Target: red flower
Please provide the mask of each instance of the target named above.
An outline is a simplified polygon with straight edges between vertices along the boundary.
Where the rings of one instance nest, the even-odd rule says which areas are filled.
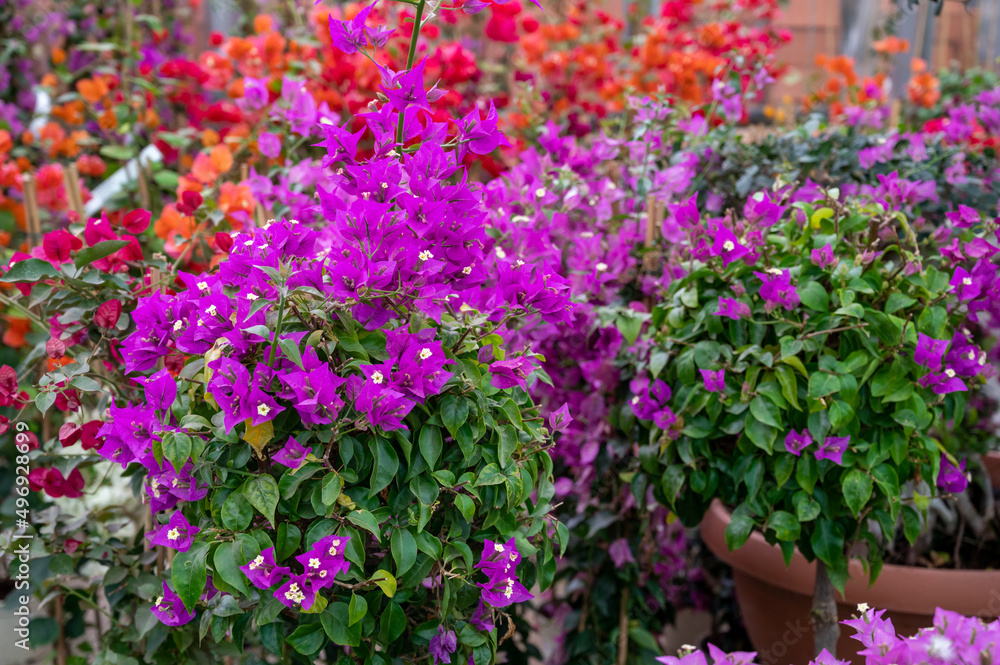
[[[216,233],[215,238],[216,246],[223,252],[228,254],[228,253],[232,246],[234,241],[230,234],[221,231]]]
[[[122,305],[120,301],[116,299],[112,299],[100,305],[97,310],[94,317],[94,322],[98,327],[110,330],[116,326],[122,312]]]
[[[63,477],[62,473],[56,468],[35,468],[29,474],[29,486],[32,491],[42,491],[54,498],[64,497],[75,498],[82,496],[85,483],[79,468],[75,469],[69,474],[68,479]]]
[[[51,337],[46,343],[45,348],[48,356],[54,359],[58,359],[64,356],[66,351],[66,344],[61,340],[56,337]]]
[[[134,234],[140,234],[148,228],[152,214],[146,210],[139,209],[129,212],[124,216],[123,225],[128,232]]]
[[[43,249],[46,256],[50,261],[62,263],[68,260],[72,250],[79,249],[83,246],[83,242],[64,229],[58,229],[45,235],[43,242]]]

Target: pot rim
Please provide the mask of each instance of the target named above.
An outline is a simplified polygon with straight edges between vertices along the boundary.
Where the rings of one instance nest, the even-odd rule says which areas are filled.
[[[962,570],[926,568],[885,563],[877,580],[870,587],[860,560],[855,559],[850,562],[850,576],[843,595],[838,594],[838,603],[851,605],[865,602],[874,608],[913,614],[933,615],[938,607],[972,616],[1000,616],[1000,570]],[[758,530],[754,530],[743,547],[730,553],[725,541],[725,528],[731,520],[731,513],[720,500],[715,499],[700,524],[701,535],[709,549],[718,557],[737,571],[782,589],[808,597],[812,597],[815,575],[815,562],[811,563],[796,549],[791,564],[786,568],[780,548],[769,544]]]

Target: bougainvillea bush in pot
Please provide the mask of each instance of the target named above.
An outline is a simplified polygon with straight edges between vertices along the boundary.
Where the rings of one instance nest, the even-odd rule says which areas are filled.
[[[934,435],[962,420],[968,392],[982,382],[987,366],[984,353],[968,338],[967,321],[983,310],[996,289],[996,268],[988,258],[965,263],[935,247],[953,235],[966,247],[982,245],[985,223],[955,215],[938,234],[916,237],[905,215],[896,212],[901,198],[891,189],[884,199],[841,199],[835,190],[814,203],[786,205],[761,193],[750,198],[741,213],[702,219],[697,209],[681,210],[686,240],[675,245],[673,259],[688,268],[688,274],[670,285],[668,298],[653,308],[653,341],[670,359],[649,364],[646,384],[635,386],[635,414],[658,424],[663,470],[661,490],[685,523],[698,523],[716,497],[733,509],[724,539],[728,550],[741,548],[756,528],[790,563],[797,550],[816,565],[813,600],[815,650],[834,651],[838,632],[834,588],[843,590],[849,578],[849,560],[861,557],[865,574],[877,579],[886,552],[899,532],[912,543],[920,534],[922,519],[933,495],[964,490],[967,482],[954,455]]]

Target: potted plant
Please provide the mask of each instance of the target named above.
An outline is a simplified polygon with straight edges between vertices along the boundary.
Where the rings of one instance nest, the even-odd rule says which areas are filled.
[[[978,220],[949,219],[948,232],[918,237],[898,208],[901,196],[891,188],[884,199],[842,199],[834,189],[812,204],[791,204],[756,193],[739,214],[703,219],[696,210],[687,211],[685,240],[674,245],[672,259],[688,268],[688,274],[670,285],[668,297],[654,307],[650,337],[657,350],[669,353],[669,362],[640,364],[648,378],[631,400],[637,417],[655,422],[663,472],[660,492],[686,524],[697,524],[708,513],[705,537],[718,554],[734,563],[747,627],[762,653],[776,643],[799,659],[825,649],[835,654],[839,632],[835,588],[842,593],[864,577],[876,581],[883,572],[883,558],[899,527],[911,543],[920,534],[923,515],[935,493],[960,491],[967,484],[959,461],[932,434],[962,421],[969,390],[981,383],[986,355],[967,337],[966,320],[984,307],[996,289],[996,267],[987,259],[964,263],[937,251],[937,243],[954,231],[965,246],[981,245],[987,227]],[[787,584],[771,562],[727,552],[749,545],[762,557],[780,551],[786,566],[800,556],[815,567],[810,584],[815,649],[808,649],[808,626],[789,638],[787,625],[756,614],[787,606],[789,588],[800,594],[808,589]],[[774,583],[766,602],[753,604],[747,578]],[[777,640],[760,629],[764,625],[778,627]],[[758,563],[768,568],[766,574],[747,570]],[[721,529],[711,525],[714,517],[729,522]],[[971,586],[989,591],[982,576]],[[717,498],[732,512],[711,507]],[[997,574],[980,573],[995,586]],[[987,598],[977,610],[987,611]]]

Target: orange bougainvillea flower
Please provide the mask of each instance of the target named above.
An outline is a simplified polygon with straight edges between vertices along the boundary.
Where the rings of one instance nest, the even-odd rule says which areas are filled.
[[[3,318],[7,323],[6,329],[3,334],[2,339],[3,343],[9,347],[16,349],[23,347],[27,342],[25,336],[31,329],[31,319],[5,315]]]
[[[117,118],[113,110],[110,107],[99,116],[98,121],[99,126],[107,132],[116,128],[118,124]]]
[[[41,82],[41,86],[49,88],[54,88],[58,85],[58,80],[56,76],[51,73],[47,73],[42,77]]]
[[[172,238],[176,235],[180,235],[185,238],[190,238],[196,229],[196,223],[193,217],[186,216],[181,214],[172,203],[165,206],[161,215],[154,225],[154,231],[157,236],[163,239],[168,239]]]
[[[893,35],[877,41],[873,42],[873,48],[876,52],[886,54],[895,54],[904,53],[908,51],[910,47],[909,41]]]
[[[218,203],[219,209],[225,212],[230,223],[234,230],[238,231],[242,229],[244,219],[252,213],[255,202],[249,186],[226,182],[221,185]],[[237,212],[241,212],[247,215],[233,216]]]
[[[67,55],[65,50],[59,47],[54,47],[51,51],[51,59],[53,64],[57,66],[62,64],[66,59]]]
[[[201,137],[201,142],[204,147],[212,147],[219,143],[221,139],[218,133],[214,129],[208,128],[203,131]]]
[[[9,132],[5,130],[0,129],[0,155],[10,152],[13,147],[13,142]]]
[[[48,371],[52,371],[58,367],[65,366],[71,364],[75,364],[75,360],[74,360],[68,356],[63,356],[57,359],[53,358],[47,358],[47,365]]]
[[[108,94],[109,90],[107,85],[101,77],[96,77],[92,79],[82,79],[76,83],[76,88],[80,95],[88,102],[92,104],[96,104]]]
[[[219,171],[214,165],[208,154],[204,153],[199,153],[195,158],[191,170],[191,175],[201,183],[206,184],[210,184],[215,182],[219,175]]]
[[[255,17],[253,22],[254,26],[254,30],[256,34],[261,34],[272,31],[273,22],[271,16],[264,14],[260,14]]]
[[[219,173],[226,173],[232,168],[233,162],[233,156],[232,152],[228,146],[224,144],[218,144],[211,149],[210,156],[212,164]]]

